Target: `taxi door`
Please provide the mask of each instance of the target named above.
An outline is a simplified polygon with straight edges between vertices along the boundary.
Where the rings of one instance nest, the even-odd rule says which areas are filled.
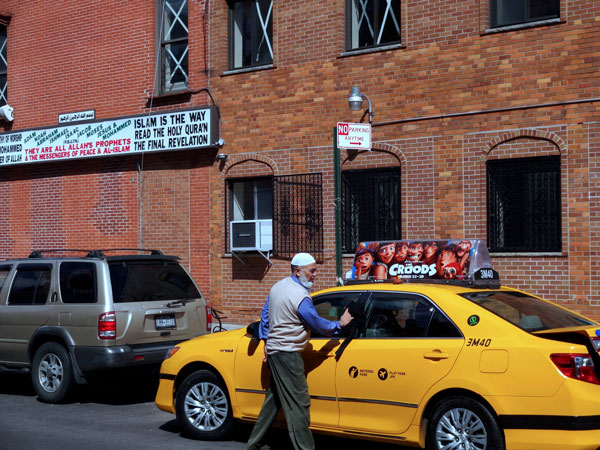
[[[400,434],[407,430],[424,395],[431,386],[445,376],[451,369],[463,345],[464,340],[460,332],[441,311],[436,308],[427,298],[416,294],[395,292],[391,293],[373,293],[367,304],[367,320],[363,335],[351,341],[339,359],[336,370],[336,383],[340,413],[340,428],[380,434]]]
[[[302,353],[311,402],[310,414],[311,424],[327,427],[336,427],[340,418],[336,399],[335,378],[336,363],[335,352],[342,342],[344,338],[326,337],[313,333],[306,348]],[[264,342],[248,335],[242,338],[236,354],[235,371],[235,381],[236,395],[242,417],[257,417],[264,401],[264,395],[270,381],[270,372],[266,364],[262,362],[264,354]],[[314,299],[315,308],[320,316],[330,320],[338,320],[348,304],[356,300],[360,294],[355,292],[338,292],[331,294],[324,294]]]

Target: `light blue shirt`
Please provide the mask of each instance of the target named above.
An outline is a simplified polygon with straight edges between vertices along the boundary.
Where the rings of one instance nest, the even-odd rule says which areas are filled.
[[[341,328],[339,321],[330,321],[319,316],[310,297],[307,295],[301,302],[298,308],[298,312],[301,320],[313,331],[325,336],[331,336],[340,332]],[[260,339],[267,340],[269,325],[269,297],[267,297],[266,301],[261,311],[261,317],[259,329],[259,335]],[[291,275],[292,280],[299,284],[301,284],[299,279],[295,276]]]

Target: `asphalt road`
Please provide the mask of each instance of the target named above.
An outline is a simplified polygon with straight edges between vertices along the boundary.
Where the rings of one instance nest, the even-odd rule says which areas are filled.
[[[46,404],[37,400],[28,375],[0,374],[0,450],[166,450],[243,449],[251,429],[250,425],[238,424],[230,440],[217,442],[195,441],[182,436],[180,427],[173,415],[158,410],[153,402],[157,384],[156,379],[151,373],[138,374],[122,374],[79,387],[70,401],[59,405]],[[394,446],[362,441],[315,435],[316,449],[339,448],[346,450],[400,450],[405,447]],[[284,430],[274,430],[271,437],[273,448],[279,450],[287,450],[292,448]]]

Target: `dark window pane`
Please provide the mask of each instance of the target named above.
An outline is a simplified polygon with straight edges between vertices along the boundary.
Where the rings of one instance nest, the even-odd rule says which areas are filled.
[[[561,225],[560,156],[551,157],[521,158],[487,161],[487,199],[488,245],[491,252],[554,252],[561,251]]]
[[[350,22],[348,25],[350,35],[348,39],[350,49],[362,48],[400,42],[401,38],[401,2],[398,0],[349,0],[347,3],[349,11],[347,16]]]
[[[165,60],[167,65],[166,70],[166,74],[167,78],[166,83],[170,85],[180,82],[187,83],[188,61],[187,53],[188,51],[188,45],[186,41],[185,43],[165,44],[165,53],[166,51]]]
[[[8,304],[17,305],[23,305],[44,304],[47,300],[51,282],[51,265],[43,267],[39,266],[19,267],[12,284],[8,300]]]
[[[490,22],[492,27],[505,26],[560,17],[560,4],[559,0],[491,0],[490,5]]]
[[[245,0],[236,2],[231,6],[230,13],[230,59],[232,68],[239,68],[251,66],[268,64],[273,61],[273,51],[272,47],[273,35],[272,10],[273,4],[272,0]]]
[[[354,252],[360,242],[369,241],[397,240],[401,239],[400,169],[385,169],[342,172],[343,228],[343,248],[345,252]]]
[[[94,263],[70,262],[65,262],[60,265],[60,286],[61,298],[63,303],[97,303],[97,298],[96,269]]]
[[[183,299],[183,300],[192,300],[201,296],[190,277],[178,263],[158,261],[156,262],[113,262],[109,265],[114,303],[134,302]]]

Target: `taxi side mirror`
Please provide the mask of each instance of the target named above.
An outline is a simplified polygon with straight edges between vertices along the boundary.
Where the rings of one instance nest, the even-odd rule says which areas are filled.
[[[253,339],[260,339],[259,336],[259,327],[260,323],[261,322],[257,321],[248,325],[246,329],[247,335],[248,335]]]

